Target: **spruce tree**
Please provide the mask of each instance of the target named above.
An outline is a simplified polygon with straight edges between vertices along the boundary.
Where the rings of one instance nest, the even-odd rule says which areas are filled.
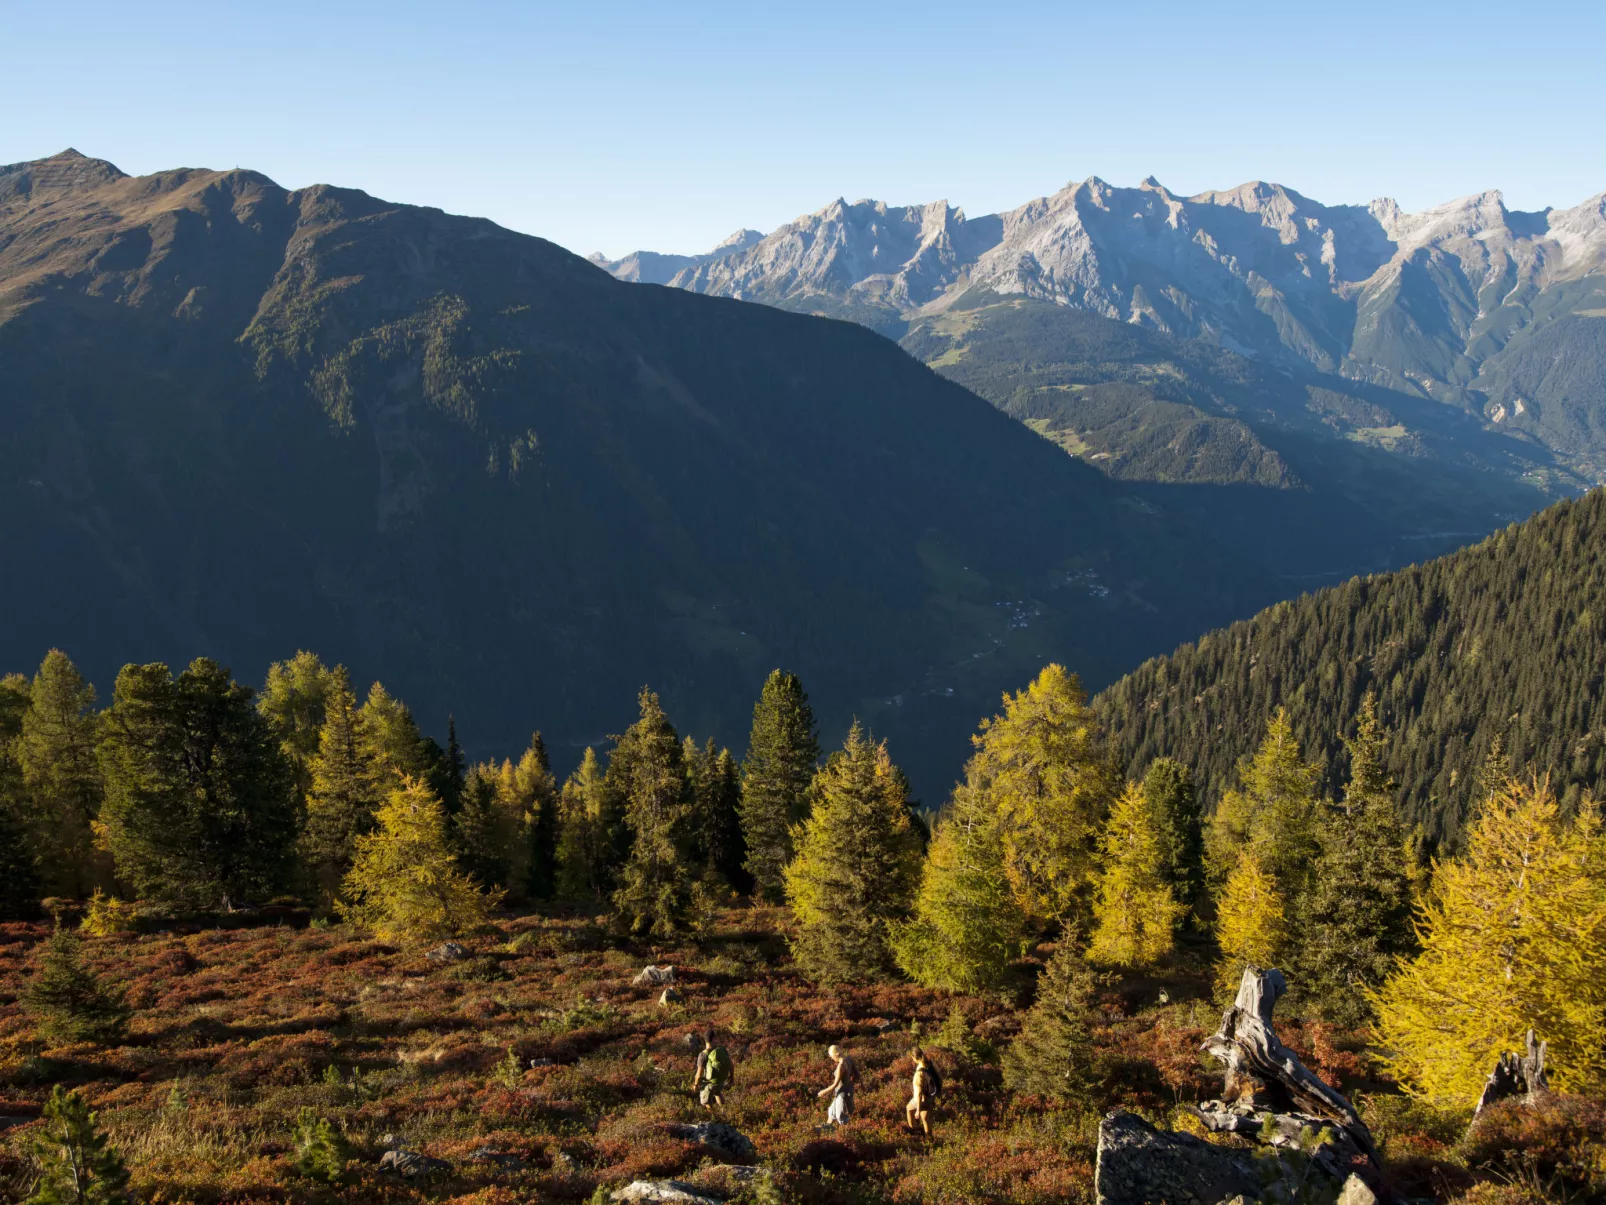
[[[625,822],[630,834],[630,849],[613,896],[616,920],[631,933],[670,938],[683,928],[689,913],[693,880],[690,830],[691,808],[681,744],[655,693],[644,687],[638,698],[640,717],[617,741],[608,761],[607,778],[609,789],[623,800]]]
[[[623,827],[622,809],[615,793],[610,788],[595,749],[588,746],[576,771],[564,783],[559,802],[560,815],[556,870],[556,890],[562,898],[600,902],[612,892],[618,863],[615,857],[617,831]]]
[[[82,942],[74,932],[58,929],[49,939],[38,970],[22,991],[22,1001],[44,1035],[60,1042],[88,1041],[108,1046],[123,1037],[131,1012],[124,1002],[121,991],[107,986],[82,960]]]
[[[1395,1075],[1414,1092],[1467,1105],[1477,1098],[1491,1067],[1503,1052],[1521,1049],[1528,1028],[1550,1045],[1550,1083],[1560,1091],[1597,1094],[1606,1089],[1606,844],[1597,807],[1586,800],[1573,821],[1565,820],[1547,781],[1512,782],[1485,803],[1469,835],[1465,856],[1438,866],[1433,893],[1420,909],[1417,926],[1422,952],[1390,978],[1371,999],[1378,1016],[1377,1033]]]
[[[894,926],[893,943],[898,965],[903,972],[928,988],[972,994],[997,988],[1004,983],[1011,961],[1019,956],[1031,926],[1011,890],[1004,869],[1002,840],[997,820],[964,784],[959,784],[948,809],[939,820],[927,850],[910,921]]]
[[[22,718],[28,707],[29,680],[18,674],[0,676],[0,919],[31,919],[37,914],[37,905],[43,894],[35,862],[35,846],[29,828],[21,768],[16,758],[16,743],[21,731]]]
[[[101,761],[107,787],[103,815],[119,876],[131,882],[143,896],[183,907],[229,907],[241,898],[268,896],[288,883],[295,832],[295,804],[292,772],[266,723],[251,702],[252,690],[231,680],[226,668],[202,657],[175,679],[163,664],[125,666],[115,683],[114,700],[102,726]]]
[[[54,1087],[41,1115],[42,1124],[32,1140],[32,1151],[41,1168],[40,1179],[24,1205],[126,1205],[131,1199],[127,1191],[129,1175],[119,1155],[96,1125],[97,1117],[77,1091],[68,1092],[59,1084]]]
[[[351,864],[357,838],[370,831],[383,794],[364,724],[345,668],[341,665],[330,674],[322,708],[324,714],[316,751],[310,760],[305,822],[299,841],[300,854],[319,895],[325,903],[332,903]]]
[[[448,715],[448,744],[438,755],[438,762],[431,776],[431,781],[441,799],[448,816],[454,816],[459,809],[467,774],[467,761],[458,739],[454,716]]]
[[[1216,970],[1216,994],[1224,1002],[1234,998],[1245,967],[1252,965],[1265,969],[1275,965],[1286,947],[1288,923],[1286,905],[1275,878],[1262,864],[1251,847],[1240,851],[1238,864],[1228,876],[1217,906],[1217,939],[1221,954]]]
[[[1352,771],[1341,811],[1331,814],[1322,832],[1322,852],[1316,868],[1315,885],[1306,914],[1307,933],[1301,945],[1300,992],[1328,1021],[1354,1028],[1371,1017],[1367,991],[1378,989],[1400,955],[1410,952],[1414,944],[1411,917],[1412,893],[1406,834],[1397,814],[1392,783],[1383,764],[1388,742],[1377,714],[1375,694],[1368,693],[1359,714],[1355,738],[1347,741]]]
[[[95,881],[93,825],[101,807],[103,784],[96,756],[96,693],[65,654],[53,648],[45,657],[30,686],[15,748],[31,822],[35,861],[43,875],[43,889],[51,895],[74,897],[86,896]]]
[[[1006,1086],[1014,1092],[1062,1102],[1082,1099],[1093,1086],[1096,1068],[1089,1017],[1097,980],[1068,937],[1063,938],[1039,979],[1036,998],[1023,1023],[1020,1033],[1003,1053],[1002,1066]]]
[[[745,855],[739,815],[741,798],[740,773],[728,750],[718,749],[711,738],[701,747],[688,736],[683,744],[683,758],[689,784],[692,809],[689,826],[694,849],[705,873],[738,890],[751,886],[744,868]]]
[[[791,830],[807,813],[807,793],[820,758],[814,717],[798,677],[776,668],[770,673],[754,709],[747,753],[741,768],[741,829],[745,846],[745,868],[755,896],[775,902],[784,897],[784,870],[792,857]]]
[[[541,733],[537,731],[532,736],[530,744],[513,770],[513,789],[529,810],[527,869],[525,892],[529,898],[541,900],[552,898],[556,891],[556,864],[560,822],[559,813],[559,789],[551,770],[549,758]]]
[[[376,830],[358,838],[352,867],[345,880],[340,911],[347,920],[372,929],[384,940],[419,945],[465,934],[484,925],[501,898],[499,892],[485,892],[459,869],[448,837],[447,820],[440,801],[423,781],[411,780],[394,789],[378,813]]]
[[[1126,968],[1150,966],[1173,950],[1175,928],[1184,910],[1174,895],[1174,886],[1165,854],[1165,833],[1145,793],[1135,784],[1130,784],[1114,805],[1100,841],[1101,868],[1094,908],[1095,925],[1087,957],[1093,964]]]
[[[257,705],[293,771],[298,799],[304,800],[311,786],[313,761],[320,751],[320,739],[330,695],[337,687],[336,672],[344,676],[344,670],[330,671],[315,654],[302,649],[292,659],[271,664]],[[343,685],[350,692],[349,677]]]
[[[1184,765],[1170,758],[1159,758],[1150,765],[1143,779],[1142,790],[1157,824],[1164,875],[1172,885],[1175,897],[1181,904],[1197,913],[1203,906],[1204,877],[1201,809],[1191,771]]]
[[[1077,677],[1056,664],[1049,664],[1025,690],[1004,697],[1004,713],[984,722],[974,741],[977,751],[965,768],[967,786],[1000,822],[1005,872],[1021,908],[1039,921],[1075,922],[1085,914],[1096,855],[1097,838],[1119,784]]]
[[[523,899],[528,878],[529,834],[532,818],[529,802],[518,792],[513,765],[505,760],[499,768],[491,763],[475,764],[466,774],[459,811],[450,820],[462,867],[480,884],[497,889],[516,899]]]
[[[811,785],[812,813],[800,829],[796,857],[786,870],[787,898],[799,925],[791,943],[794,957],[807,975],[819,982],[866,982],[884,977],[896,967],[891,941],[893,925],[906,919],[918,882],[922,844],[912,820],[904,781],[889,757],[884,743],[873,743],[855,722],[843,750],[827,760]]]

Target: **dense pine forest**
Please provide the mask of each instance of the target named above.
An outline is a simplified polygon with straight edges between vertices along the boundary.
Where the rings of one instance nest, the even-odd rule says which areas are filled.
[[[1164,754],[1186,763],[1212,799],[1230,784],[1233,768],[1254,746],[1269,719],[1282,707],[1307,753],[1319,761],[1327,788],[1334,789],[1345,764],[1343,739],[1366,693],[1375,692],[1389,731],[1383,764],[1399,786],[1402,815],[1437,838],[1459,843],[1476,796],[1479,769],[1498,748],[1515,770],[1545,773],[1568,804],[1606,777],[1606,509],[1606,491],[1563,502],[1472,547],[1420,566],[1367,578],[1286,602],[1144,665],[1100,694],[1096,706],[1122,758],[1139,765]]]

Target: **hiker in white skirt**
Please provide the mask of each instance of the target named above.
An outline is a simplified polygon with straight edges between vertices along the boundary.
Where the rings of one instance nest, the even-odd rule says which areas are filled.
[[[836,1065],[832,1083],[816,1095],[820,1098],[831,1097],[827,1115],[827,1124],[844,1125],[851,1119],[855,1087],[858,1077],[856,1062],[836,1045],[830,1045],[827,1053]]]

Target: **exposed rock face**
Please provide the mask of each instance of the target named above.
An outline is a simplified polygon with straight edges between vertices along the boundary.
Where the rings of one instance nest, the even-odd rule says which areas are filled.
[[[1160,1132],[1135,1114],[1120,1111],[1109,1113],[1100,1125],[1095,1182],[1098,1205],[1150,1205],[1157,1202],[1221,1205],[1237,1197],[1258,1199],[1262,1184],[1251,1161],[1239,1154],[1214,1146],[1193,1136]]]
[[[610,260],[598,253],[589,256],[588,260],[617,278],[635,283],[666,284],[681,271],[743,251],[764,238],[760,231],[743,229],[730,236],[712,251],[703,255],[662,254],[649,251],[636,251],[618,260]]]
[[[703,1194],[695,1185],[673,1180],[646,1181],[638,1180],[612,1193],[610,1198],[617,1202],[655,1202],[670,1205],[722,1205],[716,1198]]]
[[[636,987],[653,987],[675,983],[674,969],[672,965],[647,965],[632,979],[632,985]]]

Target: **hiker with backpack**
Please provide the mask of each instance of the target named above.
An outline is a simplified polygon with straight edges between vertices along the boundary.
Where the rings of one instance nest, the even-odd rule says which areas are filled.
[[[817,1098],[831,1097],[827,1115],[827,1123],[831,1125],[845,1125],[851,1118],[855,1088],[858,1078],[858,1069],[855,1061],[835,1044],[828,1048],[828,1056],[836,1063],[832,1083],[817,1093]]]
[[[942,1081],[935,1065],[921,1048],[916,1047],[912,1053],[914,1064],[914,1072],[912,1080],[912,1095],[906,1106],[906,1126],[913,1131],[917,1119],[926,1136],[930,1134],[929,1112],[942,1091]]]
[[[700,1103],[706,1108],[712,1109],[714,1105],[724,1106],[723,1092],[734,1083],[734,1066],[728,1051],[722,1046],[716,1046],[714,1032],[711,1028],[703,1034],[703,1048],[697,1057],[692,1090],[697,1093]]]

